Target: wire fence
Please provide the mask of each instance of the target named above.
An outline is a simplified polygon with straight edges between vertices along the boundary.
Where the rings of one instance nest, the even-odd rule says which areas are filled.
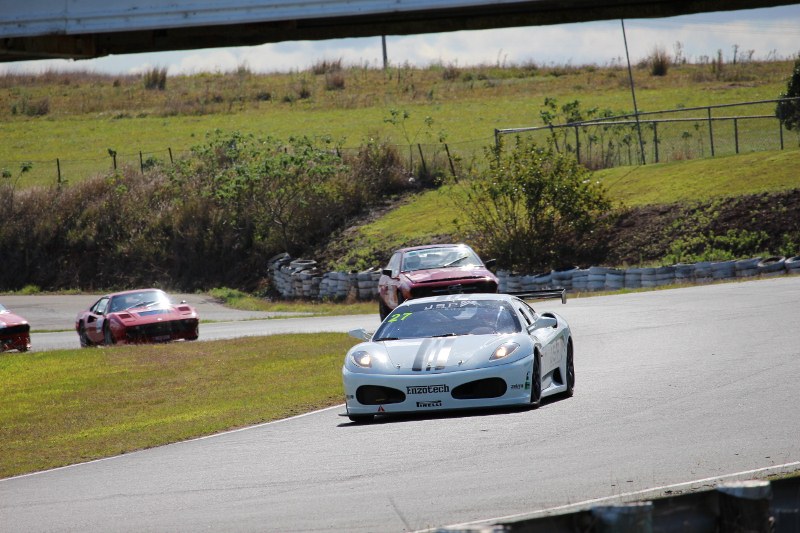
[[[558,150],[574,153],[580,162],[593,169],[694,159],[768,150],[779,150],[800,146],[800,132],[786,130],[775,115],[775,105],[779,99],[689,108],[615,116],[557,125],[495,129],[494,144],[500,143],[503,136],[511,134],[529,136],[539,144],[553,138]],[[59,158],[47,160],[22,159],[0,162],[3,180],[16,186],[54,185],[59,186],[126,167],[144,172],[154,165],[172,163],[190,154],[191,148],[166,147],[154,150],[108,150],[90,158]],[[397,144],[395,148],[413,174],[449,174],[454,176],[472,170],[483,158],[484,149],[492,143],[491,136],[458,142]],[[341,147],[337,149],[341,154],[356,155],[360,147]],[[782,100],[800,101],[800,97]]]
[[[565,124],[495,130],[495,143],[499,144],[503,136],[512,134],[531,137],[537,144],[552,139],[559,151],[574,153],[580,162],[593,169],[694,159],[768,150],[779,150],[800,145],[800,132],[786,130],[775,114],[775,106],[779,99],[679,109],[607,117]],[[800,97],[782,100],[800,101]]]
[[[96,157],[75,159],[69,158],[60,158],[44,160],[24,159],[0,161],[0,170],[6,181],[18,187],[64,185],[77,182],[92,176],[109,174],[115,170],[130,168],[143,173],[156,165],[173,164],[182,158],[188,157],[191,153],[191,148],[166,147],[165,149],[128,151],[109,149]],[[414,175],[429,174],[441,174],[456,175],[473,167],[485,148],[492,144],[492,136],[458,142],[438,143],[415,143],[404,145],[394,145],[403,162]],[[361,149],[360,147],[338,147],[337,152],[344,156],[356,156]]]

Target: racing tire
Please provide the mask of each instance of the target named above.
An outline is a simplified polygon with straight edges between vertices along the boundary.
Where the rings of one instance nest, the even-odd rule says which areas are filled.
[[[565,397],[571,397],[574,395],[575,379],[574,359],[573,348],[573,344],[570,338],[568,342],[567,351],[566,374],[566,382],[567,388],[565,392]]]
[[[373,421],[374,415],[369,414],[353,415],[348,414],[348,418],[353,422],[359,424],[368,423]]]
[[[114,345],[115,341],[109,327],[107,325],[104,329],[104,345],[109,346]]]
[[[530,395],[530,405],[532,409],[537,409],[541,404],[542,385],[541,380],[541,365],[539,351],[534,351],[533,362],[531,372]]]
[[[92,343],[91,342],[86,334],[85,328],[83,324],[81,323],[78,334],[79,334],[80,347],[84,348],[91,347]]]

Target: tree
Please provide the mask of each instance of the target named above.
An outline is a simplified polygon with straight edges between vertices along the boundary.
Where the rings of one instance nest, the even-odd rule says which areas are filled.
[[[556,151],[552,139],[544,148],[518,137],[512,150],[506,151],[502,145],[487,149],[488,169],[469,183],[466,197],[463,206],[465,225],[460,228],[483,254],[497,258],[499,266],[533,271],[583,263],[596,259],[599,240],[596,233],[608,220],[611,204],[601,186],[592,179],[591,172],[579,164],[572,154],[561,154]]]
[[[787,130],[800,129],[800,98],[800,80],[800,56],[795,61],[793,72],[788,82],[786,92],[781,94],[781,99],[776,107],[776,116]]]

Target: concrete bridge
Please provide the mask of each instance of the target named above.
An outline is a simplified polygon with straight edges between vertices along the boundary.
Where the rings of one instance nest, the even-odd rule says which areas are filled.
[[[232,46],[247,46],[275,42],[389,35],[404,35],[508,27],[548,25],[599,20],[666,17],[703,12],[738,10],[795,4],[791,1],[768,0],[337,0],[0,0],[0,62],[52,58],[82,59],[118,54]]]

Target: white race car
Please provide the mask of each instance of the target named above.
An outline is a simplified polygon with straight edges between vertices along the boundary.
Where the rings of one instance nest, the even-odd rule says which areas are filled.
[[[538,313],[522,299],[511,294],[457,294],[408,300],[393,310],[372,336],[362,329],[351,331],[351,335],[364,341],[350,349],[346,355],[342,372],[348,418],[355,422],[369,422],[376,415],[458,409],[526,405],[536,408],[544,397],[558,394],[573,395],[575,377],[571,331],[566,321],[555,313]]]

